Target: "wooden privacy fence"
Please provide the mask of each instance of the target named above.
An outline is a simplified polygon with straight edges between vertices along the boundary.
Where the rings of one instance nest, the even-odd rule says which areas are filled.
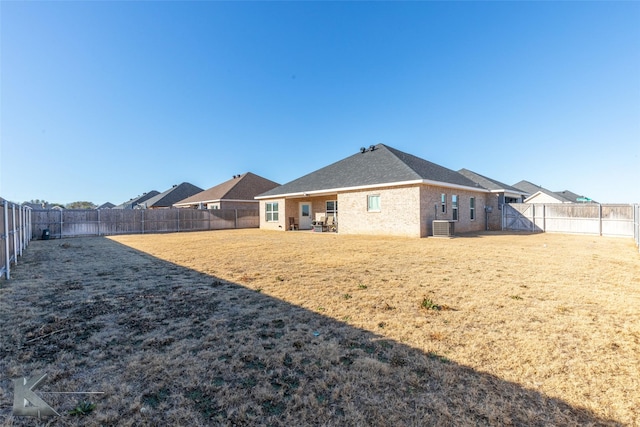
[[[1,238],[0,251],[0,277],[10,278],[11,264],[17,264],[19,257],[27,247],[32,235],[31,232],[31,210],[29,207],[17,205],[2,199],[0,213],[0,234]]]
[[[529,204],[522,203],[503,205],[502,214],[502,230],[518,231],[590,234],[608,236],[633,237],[638,244],[640,240],[639,216],[640,212],[639,205],[601,204]]]
[[[125,209],[79,210],[58,209],[32,210],[32,238],[40,238],[44,230],[48,230],[50,238],[56,238],[126,234],[158,233],[228,229],[259,228],[259,210],[235,209],[225,209],[203,210],[170,208],[172,209]]]

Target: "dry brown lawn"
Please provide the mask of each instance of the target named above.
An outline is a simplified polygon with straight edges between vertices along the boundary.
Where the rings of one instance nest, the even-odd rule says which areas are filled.
[[[328,233],[233,230],[225,231],[33,241],[8,281],[0,282],[0,320],[3,332],[0,347],[0,422],[4,425],[35,425],[33,419],[12,416],[13,379],[43,371],[49,375],[40,395],[62,414],[39,422],[45,425],[394,425],[640,425],[640,256],[632,240],[556,234],[512,235],[496,233],[464,236],[453,239],[344,236]],[[68,414],[84,397],[97,405],[91,413],[81,416]],[[55,391],[103,391],[104,395],[59,395]]]

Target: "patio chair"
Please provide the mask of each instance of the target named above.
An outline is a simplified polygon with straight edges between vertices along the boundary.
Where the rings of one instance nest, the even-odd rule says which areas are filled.
[[[295,218],[294,217],[290,217],[288,218],[289,222],[289,230],[299,230],[299,224],[295,222]]]
[[[323,213],[316,213],[315,216],[314,225],[323,225],[325,220],[325,214]]]
[[[328,215],[327,217],[326,215],[326,220],[323,224],[323,230],[326,231],[332,231],[334,227],[335,223],[334,222],[334,216],[330,215]]]

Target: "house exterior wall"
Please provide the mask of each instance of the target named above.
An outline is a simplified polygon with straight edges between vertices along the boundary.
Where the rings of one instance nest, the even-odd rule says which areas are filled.
[[[421,193],[421,202],[420,206],[421,214],[420,224],[421,230],[421,237],[433,235],[432,224],[432,220],[453,220],[453,207],[452,196],[456,195],[458,199],[458,218],[454,227],[456,233],[480,231],[485,230],[485,206],[487,205],[490,195],[484,192],[476,192],[469,190],[465,190],[434,186],[424,185],[420,187]],[[471,197],[475,197],[475,212],[474,219],[471,219],[470,206],[470,201]],[[445,213],[442,209],[442,194],[445,194]],[[498,213],[494,214],[498,222],[500,218]],[[497,211],[497,200],[496,205],[495,211]]]
[[[338,198],[338,233],[345,234],[392,235],[414,237],[420,237],[420,189],[416,186],[407,186],[339,193]],[[369,195],[380,195],[380,212],[368,212],[368,199]]]
[[[225,201],[224,199],[219,202],[220,209],[249,209],[247,210],[254,209],[258,209],[258,201]]]
[[[563,203],[562,201],[551,196],[541,192],[541,193],[527,199],[526,203],[533,204],[546,204],[559,203]]]
[[[288,217],[293,217],[299,223],[299,202],[311,202],[311,215],[314,220],[317,213],[325,213],[327,200],[338,200],[338,233],[345,234],[386,235],[412,237],[426,237],[432,235],[432,220],[453,220],[452,195],[458,195],[458,219],[455,225],[455,233],[482,231],[486,228],[499,230],[501,226],[499,206],[499,198],[494,194],[426,185],[413,185],[343,192],[335,196],[313,197],[305,198],[260,200],[260,228],[270,230],[288,230]],[[275,222],[266,222],[266,202],[279,202],[279,220]],[[380,196],[380,210],[376,212],[368,212],[368,198],[372,195]],[[470,197],[475,197],[475,220],[470,218]],[[445,212],[442,212],[441,195],[446,195]],[[491,206],[492,213],[485,213],[485,206]]]
[[[271,230],[286,230],[288,225],[288,216],[294,216],[290,208],[287,208],[287,204],[285,198],[273,198],[275,199],[261,200],[259,201],[260,229]],[[266,203],[278,202],[278,221],[267,221],[266,216]],[[288,204],[290,207],[291,203]]]

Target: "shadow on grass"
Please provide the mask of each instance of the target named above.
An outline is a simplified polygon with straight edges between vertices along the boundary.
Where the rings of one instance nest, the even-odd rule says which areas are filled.
[[[44,371],[50,375],[40,395],[63,415],[43,420],[44,425],[390,425],[618,425],[613,421],[599,418],[588,411],[453,362],[438,354],[426,354],[403,344],[270,297],[259,292],[158,259],[103,238],[84,238],[62,245],[57,241],[33,242],[22,262],[16,267],[13,280],[0,285],[0,319],[7,332],[0,347],[0,419],[7,425],[33,425],[32,419],[11,416],[13,378]],[[87,415],[70,415],[81,399],[91,399],[97,407]],[[55,395],[50,391],[105,391],[103,395]]]

